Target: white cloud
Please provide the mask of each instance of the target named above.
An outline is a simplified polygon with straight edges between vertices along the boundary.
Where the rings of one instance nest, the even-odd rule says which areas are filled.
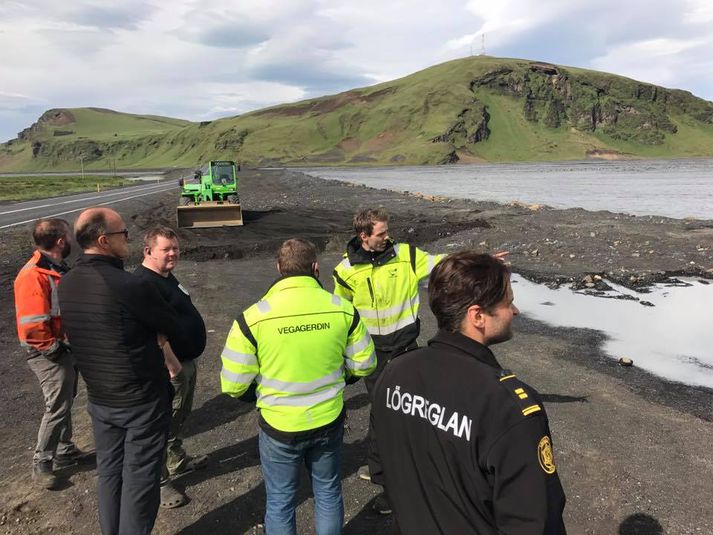
[[[482,21],[480,26],[475,32],[460,37],[449,42],[449,46],[456,48],[472,44],[482,35],[486,34],[486,39],[495,46],[501,46],[510,42],[520,35],[537,27],[544,23],[562,18],[586,4],[583,0],[546,0],[538,2],[533,2],[529,0],[505,0],[497,2],[488,2],[480,0],[470,0],[467,4],[467,9]]]
[[[688,0],[685,2],[684,17],[684,22],[695,25],[703,25],[713,22],[713,3],[708,0]]]
[[[713,100],[713,25],[713,4],[708,0],[670,0],[652,7],[649,0],[601,0],[596,3],[586,0],[503,0],[494,3],[481,0],[361,0],[133,0],[74,0],[68,3],[51,0],[0,1],[0,92],[0,118],[12,117],[12,121],[0,120],[0,141],[33,122],[44,109],[54,107],[101,106],[129,112],[162,114],[200,120],[343,90],[400,77],[420,69],[480,50],[480,35],[486,33],[486,48],[489,55],[538,59],[613,72],[651,82],[687,89]]]
[[[0,108],[16,110],[25,108],[29,106],[44,104],[43,100],[35,98],[31,96],[17,93],[9,93],[0,91]]]
[[[593,59],[590,64],[594,69],[618,73],[635,79],[667,87],[675,87],[686,82],[706,82],[709,88],[713,85],[713,74],[710,69],[710,52],[713,48],[713,40],[694,39],[690,40],[660,38],[623,44],[609,49],[605,55]],[[685,58],[686,69],[682,69],[682,58]],[[708,99],[712,96],[709,92]]]

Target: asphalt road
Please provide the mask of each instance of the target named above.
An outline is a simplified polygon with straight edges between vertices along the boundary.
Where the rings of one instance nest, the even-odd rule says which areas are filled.
[[[0,206],[0,230],[28,223],[42,217],[57,217],[76,212],[92,206],[105,206],[135,198],[169,191],[177,188],[176,181],[167,181],[169,182],[144,184],[97,192],[84,193],[17,203],[9,205]]]

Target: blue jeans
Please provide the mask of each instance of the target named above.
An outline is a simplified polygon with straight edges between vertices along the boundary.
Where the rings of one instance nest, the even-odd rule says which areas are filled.
[[[305,465],[311,480],[315,506],[315,522],[317,535],[332,535],[341,533],[344,514],[341,485],[343,424],[321,435],[292,444],[288,444],[275,440],[260,429],[259,436],[259,444],[260,456],[267,497],[265,524],[267,535],[296,535],[296,522],[295,518],[296,498],[299,482],[301,465]]]

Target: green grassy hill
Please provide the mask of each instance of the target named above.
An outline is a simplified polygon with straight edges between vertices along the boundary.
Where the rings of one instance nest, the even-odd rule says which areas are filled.
[[[148,116],[136,116],[95,109],[51,110],[17,139],[0,146],[0,170],[77,168],[80,155],[91,168],[108,168],[114,160],[119,168],[189,166],[211,159],[234,159],[249,165],[340,165],[431,164],[488,161],[530,161],[583,159],[589,157],[684,157],[713,156],[713,104],[684,91],[667,89],[614,75],[530,61],[479,56],[450,61],[397,80],[320,98],[267,108],[236,117],[198,123]]]

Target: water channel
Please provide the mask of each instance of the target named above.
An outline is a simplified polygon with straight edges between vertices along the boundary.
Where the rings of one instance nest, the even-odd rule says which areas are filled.
[[[313,176],[356,183],[374,187],[436,195],[502,202],[517,201],[542,204],[558,208],[580,207],[590,210],[606,210],[637,215],[656,215],[677,218],[693,217],[703,219],[713,219],[713,159],[671,160],[602,162],[594,161],[541,163],[368,168],[320,168],[299,170]]]
[[[632,214],[713,219],[713,159],[694,160],[603,162],[586,162],[374,168],[323,168],[298,170],[317,177],[401,191],[503,202],[518,201],[544,204],[559,208],[581,207],[592,210],[607,210]],[[613,358],[630,357],[635,365],[666,379],[713,389],[713,331],[707,312],[713,302],[713,284],[688,278],[683,285],[656,285],[645,295],[609,283],[614,288],[607,298],[588,295],[563,287],[554,290],[515,275],[513,279],[516,303],[523,314],[555,326],[597,329],[608,337],[603,349]],[[615,299],[616,296],[630,296],[635,299]],[[644,306],[643,300],[654,306]]]

